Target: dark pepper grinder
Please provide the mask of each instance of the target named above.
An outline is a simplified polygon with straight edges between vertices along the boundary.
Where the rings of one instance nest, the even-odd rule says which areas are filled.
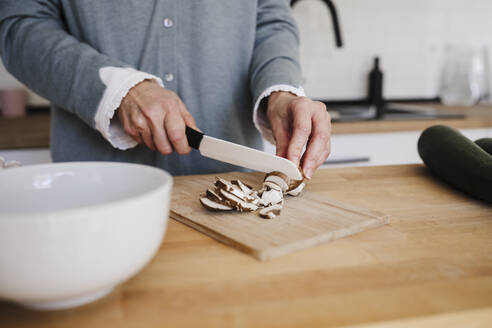
[[[385,105],[384,107],[383,90],[383,73],[380,69],[379,64],[379,57],[375,57],[374,60],[373,67],[370,72],[369,75],[368,87],[369,87],[368,93],[370,106],[376,106],[376,118],[380,118],[384,115],[384,111]]]

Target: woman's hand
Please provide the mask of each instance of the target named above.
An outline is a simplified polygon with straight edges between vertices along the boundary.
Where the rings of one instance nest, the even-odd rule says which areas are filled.
[[[297,165],[301,164],[305,175],[309,179],[317,168],[325,161],[330,152],[331,118],[324,104],[320,102],[311,100],[305,97],[299,97],[288,92],[274,92],[269,97],[268,101],[267,116],[270,122],[276,143],[276,155],[289,159]],[[301,160],[302,150],[307,143],[306,150]]]
[[[144,144],[154,151],[158,151],[164,155],[168,155],[172,153],[173,149],[180,154],[188,154],[191,149],[188,144],[185,132],[186,125],[198,130],[195,121],[180,98],[173,92],[167,89],[163,88],[153,81],[149,80],[145,80],[131,89],[123,100],[120,107],[117,111],[125,132],[140,144]]]

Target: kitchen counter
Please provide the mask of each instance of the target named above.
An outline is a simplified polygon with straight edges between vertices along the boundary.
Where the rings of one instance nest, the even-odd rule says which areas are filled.
[[[381,132],[410,131],[421,131],[427,127],[437,124],[443,124],[458,128],[488,128],[492,127],[492,105],[479,105],[471,107],[451,107],[434,104],[428,105],[442,111],[468,115],[463,119],[418,120],[400,121],[375,121],[341,122],[333,123],[333,134],[347,134]],[[33,115],[29,115],[24,118],[14,119],[4,119],[0,118],[0,149],[49,147],[50,125],[50,121],[49,114],[43,113]]]
[[[39,113],[35,114],[27,115],[24,117],[12,119],[7,119],[0,117],[0,149],[36,148],[48,148],[50,141],[50,115],[47,113]]]
[[[390,214],[391,224],[266,262],[261,262],[172,220],[163,244],[153,260],[143,271],[102,300],[77,309],[48,313],[30,312],[8,303],[0,303],[0,320],[2,328],[41,327],[338,327],[346,326],[369,327],[492,327],[492,207],[454,190],[431,176],[426,168],[420,165],[322,169],[317,172],[308,186],[310,190],[347,202]]]
[[[421,104],[441,112],[445,112],[451,114],[461,114],[467,116],[462,119],[433,119],[390,121],[379,120],[348,122],[341,122],[333,123],[333,134],[348,134],[371,133],[411,131],[421,131],[430,126],[439,124],[446,125],[459,129],[482,128],[492,128],[492,105],[478,105],[470,107],[454,106],[446,106],[434,103],[430,104]]]

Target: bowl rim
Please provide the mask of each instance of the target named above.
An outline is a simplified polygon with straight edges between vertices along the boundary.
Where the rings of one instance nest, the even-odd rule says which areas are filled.
[[[94,165],[121,166],[132,166],[155,173],[164,177],[165,183],[138,194],[102,203],[98,203],[90,205],[81,205],[63,209],[52,209],[38,210],[31,212],[26,212],[8,213],[4,214],[0,212],[0,224],[6,220],[13,219],[17,220],[21,219],[32,220],[39,220],[41,216],[48,217],[53,215],[68,214],[82,210],[89,210],[102,209],[114,206],[121,203],[133,202],[153,194],[161,192],[163,190],[171,190],[174,182],[173,180],[173,176],[166,171],[162,169],[148,165],[143,164],[122,162],[102,161],[75,161],[71,162],[60,162],[31,165],[5,169],[0,169],[0,181],[4,175],[11,173],[12,171],[32,169],[46,167],[67,166],[77,166],[81,165],[85,166]],[[169,201],[172,200],[170,196]]]

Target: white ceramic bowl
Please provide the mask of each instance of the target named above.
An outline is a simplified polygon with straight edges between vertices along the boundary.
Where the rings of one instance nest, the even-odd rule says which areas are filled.
[[[159,248],[166,229],[172,184],[172,178],[166,171],[143,165],[106,162],[73,162],[30,166],[0,170],[0,298],[16,302],[28,307],[38,309],[54,309],[67,308],[85,304],[105,296],[118,284],[133,276],[147,264]]]

